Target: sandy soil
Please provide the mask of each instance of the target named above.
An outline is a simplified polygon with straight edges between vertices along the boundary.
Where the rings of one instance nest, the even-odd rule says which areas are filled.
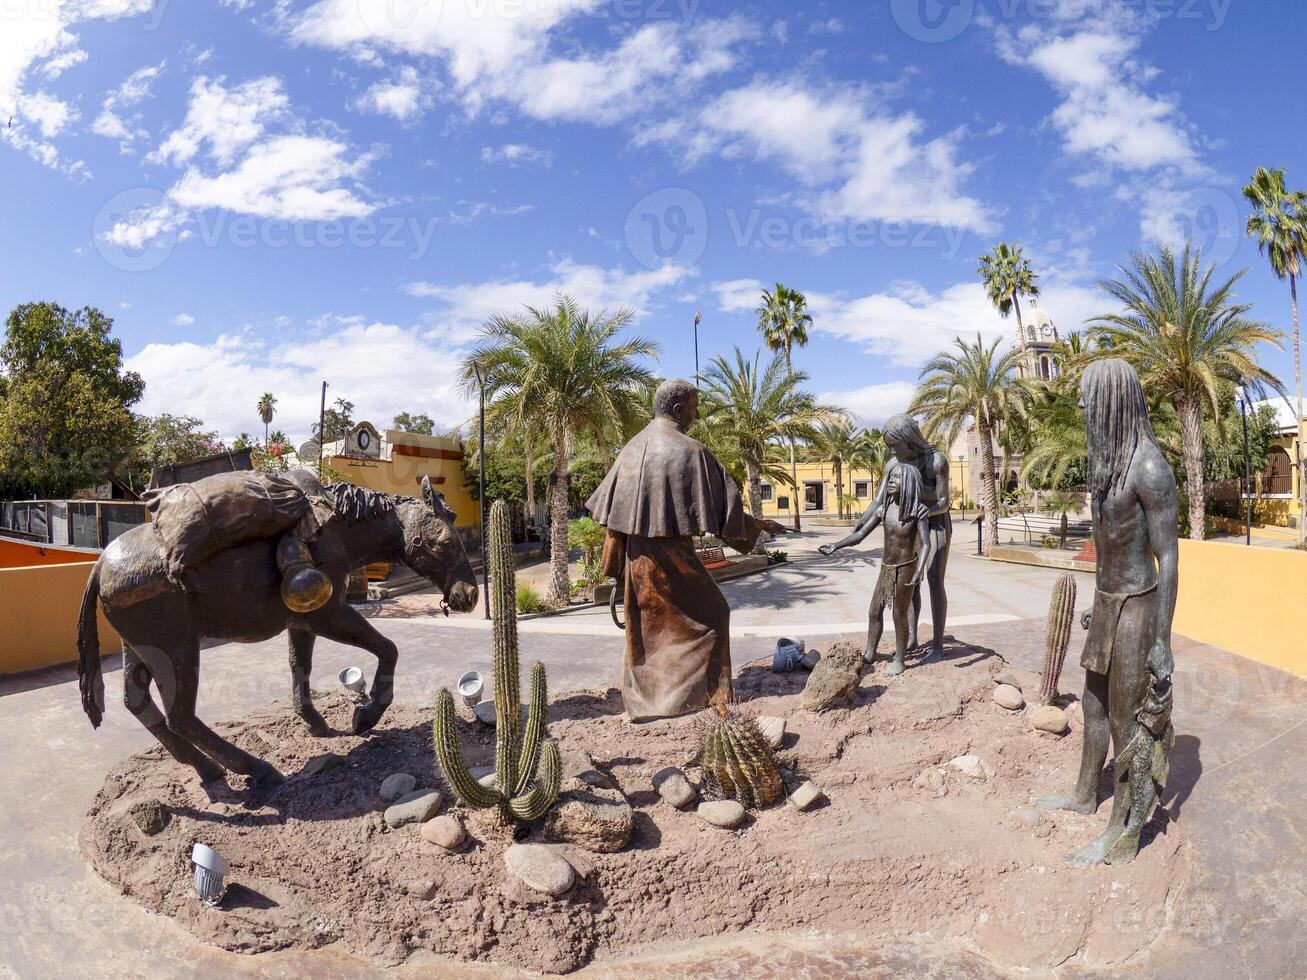
[[[1187,854],[1179,829],[1161,811],[1152,818],[1139,859],[1125,868],[1070,869],[1062,855],[1098,835],[1108,815],[1047,814],[1032,828],[1017,819],[1035,795],[1068,787],[1078,765],[1079,735],[1045,736],[989,700],[1002,659],[986,648],[952,644],[947,661],[886,679],[881,665],[863,676],[856,707],[817,716],[798,709],[803,674],[773,675],[762,662],[744,666],[736,684],[745,711],[788,718],[784,758],[822,786],[830,803],[804,814],[785,804],[755,814],[737,831],[720,830],[661,801],[650,786],[653,773],[691,757],[699,724],[692,718],[634,726],[622,719],[617,691],[572,692],[552,700],[550,732],[565,750],[585,750],[621,787],[636,810],[636,835],[626,852],[598,855],[555,844],[576,867],[580,883],[562,899],[534,895],[506,876],[500,839],[471,839],[453,854],[423,840],[416,826],[387,829],[377,786],[390,772],[410,772],[421,786],[443,787],[432,758],[429,708],[394,705],[373,736],[311,738],[283,702],[220,730],[291,775],[274,791],[245,792],[239,779],[207,789],[158,749],[125,760],[106,780],[86,819],[82,850],[100,875],[148,909],[172,916],[203,941],[245,952],[334,944],[384,965],[435,954],[560,973],[628,951],[741,931],[854,934],[863,939],[960,945],[1003,967],[1047,968],[1069,961],[1092,970],[1123,962],[1156,939],[1185,877]],[[192,890],[188,854],[197,839],[215,847],[232,862],[231,887],[220,909],[204,907]],[[492,761],[493,735],[464,724],[463,748],[473,765]],[[147,836],[130,811],[153,799],[170,815],[163,830]],[[950,758],[977,754],[994,769],[994,777],[978,782],[946,767]],[[348,725],[351,707],[341,694],[319,694],[316,702],[338,732]],[[342,761],[308,775],[305,762],[329,751]],[[944,767],[942,779],[917,780],[932,767]]]

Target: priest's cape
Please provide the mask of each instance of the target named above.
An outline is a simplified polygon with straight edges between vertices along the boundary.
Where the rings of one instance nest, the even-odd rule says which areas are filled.
[[[730,609],[719,588],[695,553],[694,535],[714,535],[736,550],[749,552],[762,530],[762,523],[745,512],[736,483],[705,446],[681,432],[672,419],[658,416],[623,448],[609,473],[586,504],[593,517],[607,528],[603,559],[604,574],[625,582],[626,648],[621,682],[625,709],[633,722],[673,716],[728,703],[732,698],[729,628]]]

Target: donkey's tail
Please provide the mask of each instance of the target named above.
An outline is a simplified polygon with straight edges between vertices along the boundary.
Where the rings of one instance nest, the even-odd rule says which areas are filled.
[[[91,573],[84,594],[80,610],[78,626],[78,672],[82,706],[93,726],[98,728],[102,720],[104,709],[104,685],[101,672],[101,663],[97,616],[97,605],[99,598],[99,564],[98,560]]]

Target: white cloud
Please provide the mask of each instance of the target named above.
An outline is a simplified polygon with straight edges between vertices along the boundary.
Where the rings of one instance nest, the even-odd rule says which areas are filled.
[[[851,413],[862,426],[881,426],[888,417],[906,410],[916,390],[916,384],[908,381],[892,381],[850,390],[825,392],[818,396],[822,402],[842,407]]]
[[[222,78],[212,80],[202,75],[192,83],[187,114],[182,126],[172,132],[148,160],[183,164],[191,160],[207,143],[209,155],[218,164],[228,164],[240,152],[262,136],[268,124],[287,118],[289,103],[280,78],[268,76],[254,79],[231,88],[226,87]]]
[[[937,224],[981,232],[990,232],[995,227],[986,207],[961,189],[973,167],[958,160],[957,134],[926,138],[924,122],[912,112],[896,115],[871,107],[864,93],[848,86],[820,90],[800,82],[759,79],[718,96],[694,117],[657,124],[643,132],[637,142],[660,142],[672,145],[691,160],[708,153],[773,161],[802,185],[805,205],[828,219],[856,219]]]
[[[709,286],[717,296],[719,309],[724,312],[747,312],[755,310],[759,304],[764,285],[759,279],[743,278],[734,280],[713,282]]]
[[[170,322],[174,325],[185,327],[194,324],[196,318],[184,312],[176,315]]]
[[[179,405],[227,438],[261,428],[255,407],[262,392],[271,391],[279,398],[276,427],[285,430],[297,445],[308,438],[318,415],[319,384],[325,379],[330,382],[329,396],[342,396],[356,403],[356,418],[369,419],[383,428],[401,411],[429,413],[441,427],[455,425],[469,417],[469,407],[458,393],[456,373],[461,352],[421,328],[370,321],[361,317],[326,317],[312,333],[279,334],[268,340],[269,331],[251,329],[221,336],[209,343],[152,343],[125,361],[128,369],[140,372],[147,385],[139,410],[149,415],[176,411]]]
[[[165,63],[161,61],[158,65],[146,66],[134,72],[116,89],[110,92],[103,102],[101,111],[90,127],[92,132],[105,137],[119,140],[121,153],[130,153],[136,140],[147,137],[149,133],[140,126],[140,113],[135,113],[125,120],[123,110],[139,103],[150,96],[153,83],[162,71]]]
[[[420,117],[431,104],[430,94],[425,90],[419,73],[412,66],[404,66],[393,80],[374,83],[353,103],[355,109],[390,116],[402,122],[408,122]]]
[[[485,163],[506,163],[512,166],[521,166],[529,164],[538,164],[545,168],[552,167],[555,155],[549,150],[520,143],[509,143],[498,147],[484,146],[480,152],[480,159]]]
[[[85,53],[79,50],[74,26],[93,19],[113,19],[149,12],[155,0],[44,0],[38,3],[8,4],[0,21],[0,118],[6,123],[0,130],[0,139],[26,153],[44,165],[81,178],[89,174],[83,161],[66,161],[52,141],[75,116],[73,109],[45,91],[28,87],[35,66],[46,79],[54,78],[71,66],[85,60]]]
[[[437,314],[443,328],[453,328],[459,336],[471,336],[485,320],[495,315],[517,313],[525,306],[548,307],[559,293],[566,293],[594,312],[630,307],[642,312],[650,307],[659,293],[696,276],[695,269],[668,264],[657,269],[630,272],[620,269],[578,264],[566,258],[550,267],[551,276],[543,281],[499,279],[481,283],[446,285],[423,282],[410,283],[405,290],[412,296],[437,299],[444,306]]]

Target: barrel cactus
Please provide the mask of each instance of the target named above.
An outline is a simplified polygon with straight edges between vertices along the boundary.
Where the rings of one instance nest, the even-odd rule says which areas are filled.
[[[781,772],[766,738],[753,718],[736,715],[725,719],[713,718],[706,722],[699,762],[703,770],[705,794],[711,798],[734,799],[750,809],[768,806],[780,800],[784,794]]]
[[[1069,574],[1062,574],[1055,583],[1052,595],[1046,629],[1046,646],[1044,664],[1038,699],[1040,703],[1047,704],[1057,698],[1059,680],[1063,667],[1070,638],[1075,608],[1077,587],[1074,577]]]
[[[472,778],[458,746],[453,696],[444,688],[437,695],[433,733],[434,749],[441,771],[456,797],[467,806],[478,809],[498,807],[504,819],[535,820],[543,816],[558,798],[562,777],[561,759],[556,743],[544,739],[548,705],[545,665],[537,661],[531,671],[530,704],[524,733],[521,728],[521,707],[515,575],[512,552],[510,516],[507,504],[500,499],[492,505],[489,524],[488,557],[490,564],[494,651],[493,676],[496,725],[495,786],[487,787]]]

